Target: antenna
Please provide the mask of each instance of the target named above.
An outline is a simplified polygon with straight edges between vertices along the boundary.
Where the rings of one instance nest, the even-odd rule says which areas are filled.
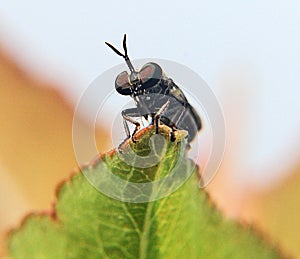
[[[123,42],[123,46],[124,52],[126,54],[123,54],[117,49],[112,45],[110,43],[106,42],[104,43],[106,44],[117,54],[120,56],[121,56],[125,59],[126,63],[128,66],[131,72],[134,73],[136,72],[129,58],[127,53],[126,38],[126,34],[124,34]]]

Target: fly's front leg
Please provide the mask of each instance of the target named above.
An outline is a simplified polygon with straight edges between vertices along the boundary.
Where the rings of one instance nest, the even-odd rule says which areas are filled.
[[[153,123],[155,127],[156,133],[157,134],[158,134],[159,128],[159,124],[161,120],[161,118],[164,114],[164,113],[168,107],[170,103],[170,100],[168,100],[158,111],[157,113],[152,116],[153,120]],[[170,136],[171,143],[172,142],[176,141],[175,132],[178,128],[177,128],[175,123],[167,118],[169,120],[165,121],[164,119],[163,123],[171,129]],[[181,113],[182,113],[184,109],[184,106],[180,112]],[[181,116],[183,114],[180,114],[180,118]]]
[[[123,119],[123,123],[127,137],[128,140],[131,137],[131,138],[134,143],[136,143],[134,136],[136,133],[140,128],[140,123],[133,119],[132,117],[141,117],[141,116],[137,108],[131,108],[129,109],[123,110],[121,114],[122,114]],[[129,129],[128,122],[129,122],[135,125],[135,129],[131,136],[130,132]]]
[[[156,132],[157,135],[159,130],[159,126],[160,118],[161,116],[168,106],[170,102],[169,100],[163,105],[162,106],[154,116],[153,119]]]

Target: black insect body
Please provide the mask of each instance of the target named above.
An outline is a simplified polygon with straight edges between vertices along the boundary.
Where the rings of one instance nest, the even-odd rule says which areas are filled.
[[[137,107],[128,109],[122,111],[123,122],[127,137],[132,139],[135,142],[134,136],[140,127],[140,123],[133,118],[143,117],[147,120],[151,119],[151,123],[155,125],[156,129],[156,133],[158,133],[158,126],[160,122],[171,128],[171,141],[175,140],[174,130],[181,129],[188,131],[188,142],[191,142],[201,128],[201,120],[198,114],[195,110],[189,103],[181,89],[174,83],[172,79],[167,77],[163,72],[161,67],[157,64],[151,62],[146,64],[138,71],[135,70],[128,56],[126,42],[126,34],[124,35],[123,44],[124,54],[123,54],[113,46],[105,41],[105,43],[119,55],[124,58],[130,70],[130,74],[125,71],[119,74],[115,81],[115,87],[118,93],[131,96],[134,100]],[[131,136],[127,122],[133,123],[135,125],[135,129]]]

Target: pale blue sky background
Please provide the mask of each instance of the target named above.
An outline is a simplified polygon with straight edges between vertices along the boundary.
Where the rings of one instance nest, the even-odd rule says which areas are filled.
[[[240,117],[246,111],[242,125],[227,125],[231,127],[241,127],[245,154],[240,162],[240,169],[253,168],[249,173],[237,176],[244,182],[265,183],[280,176],[285,166],[299,159],[300,142],[299,138],[300,122],[300,26],[300,1],[232,1],[136,1],[40,1],[32,0],[22,1],[2,0],[0,4],[0,42],[10,49],[27,68],[34,73],[38,70],[41,75],[61,83],[74,103],[90,82],[103,71],[121,62],[102,42],[108,41],[120,47],[123,33],[128,33],[129,54],[133,58],[145,58],[152,57],[173,60],[189,67],[201,75],[214,90],[225,110],[229,103],[227,123],[230,124],[230,112],[236,109]]]

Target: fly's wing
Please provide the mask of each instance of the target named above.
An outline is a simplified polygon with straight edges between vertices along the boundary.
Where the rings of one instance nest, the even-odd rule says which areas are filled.
[[[190,142],[194,139],[198,132],[201,128],[202,127],[200,118],[199,116],[193,107],[189,104],[187,104],[176,125],[178,129],[182,129],[187,131],[188,133],[188,141]]]
[[[197,133],[202,127],[202,125],[200,117],[194,107],[190,105],[187,99],[181,89],[175,84],[174,84],[170,91],[169,95],[173,97],[184,106],[184,109],[181,114],[178,120],[177,122],[176,120],[176,125],[179,129],[183,129],[188,131],[188,138],[189,142],[193,140]],[[176,106],[173,107],[176,108]]]
[[[191,115],[193,118],[196,125],[196,127],[198,131],[201,130],[202,126],[201,120],[199,115],[195,109],[194,107],[189,104],[189,108]]]
[[[169,95],[173,97],[183,105],[187,103],[188,103],[188,101],[181,89],[174,83],[173,83],[171,88],[169,92]]]

